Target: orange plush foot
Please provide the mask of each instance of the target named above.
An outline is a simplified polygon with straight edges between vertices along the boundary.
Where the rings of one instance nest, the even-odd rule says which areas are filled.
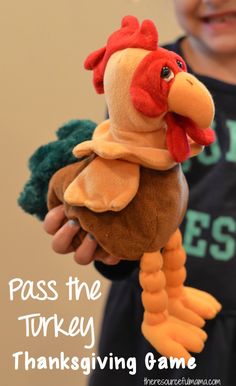
[[[221,305],[213,296],[206,292],[190,287],[184,287],[184,290],[185,296],[183,301],[185,306],[197,313],[203,318],[206,319],[211,319],[215,317],[217,313],[221,310],[222,306]]]
[[[207,336],[205,332],[199,328],[192,325],[179,320],[169,315],[166,320],[161,323],[154,325],[150,325],[145,322],[145,319],[142,325],[142,332],[145,337],[154,347],[161,355],[168,357],[172,356],[178,358],[184,358],[186,363],[190,358],[191,356],[189,352],[198,353],[202,351],[204,347],[204,343],[207,338]]]
[[[169,313],[174,316],[184,321],[196,325],[194,326],[203,327],[205,323],[205,319],[213,319],[216,315],[221,309],[220,303],[211,295],[206,292],[202,291],[189,287],[183,287],[181,293],[178,297],[169,297],[168,308]]]

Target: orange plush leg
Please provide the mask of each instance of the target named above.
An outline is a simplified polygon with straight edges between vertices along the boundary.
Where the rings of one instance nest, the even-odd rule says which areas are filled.
[[[169,315],[168,310],[168,295],[165,288],[166,284],[165,274],[162,270],[163,259],[160,251],[151,253],[144,253],[141,259],[140,269],[140,283],[143,289],[142,296],[142,300],[145,311],[142,326],[142,332],[145,337],[155,348],[160,354],[169,357],[171,356],[179,358],[183,357],[187,361],[191,356],[188,351],[193,352],[201,352],[204,346],[204,342],[206,339],[206,333],[199,328]]]
[[[186,277],[186,271],[185,267],[186,255],[185,251],[182,245],[182,238],[179,229],[177,229],[168,242],[163,251],[163,257],[164,263],[163,268],[166,278],[166,289],[169,298],[168,309],[170,314],[182,320],[195,325],[201,328],[205,323],[205,319],[209,319],[214,318],[221,308],[221,306],[214,297],[207,293],[196,289],[184,286],[183,284]]]

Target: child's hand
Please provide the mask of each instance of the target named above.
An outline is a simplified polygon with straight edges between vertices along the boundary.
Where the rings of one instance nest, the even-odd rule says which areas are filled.
[[[105,251],[96,254],[97,243],[95,239],[89,234],[86,235],[83,241],[80,246],[76,249],[73,247],[72,242],[74,237],[80,229],[80,224],[73,220],[67,220],[65,214],[63,205],[60,205],[49,211],[45,218],[44,223],[44,227],[45,231],[53,236],[52,243],[52,247],[55,252],[61,254],[66,254],[75,251],[74,258],[77,263],[82,265],[86,265],[94,260],[98,260],[103,262],[104,264],[113,265],[117,264],[120,260],[120,258],[113,256],[108,255]]]

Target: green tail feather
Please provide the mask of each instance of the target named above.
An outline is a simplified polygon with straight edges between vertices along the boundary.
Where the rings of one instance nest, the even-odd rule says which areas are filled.
[[[72,155],[72,150],[77,144],[90,139],[96,126],[94,122],[87,120],[72,120],[58,129],[56,134],[58,139],[40,147],[36,151],[31,157],[29,161],[29,168],[31,172],[31,175],[19,196],[18,203],[23,210],[32,215],[34,215],[42,221],[47,213],[47,194],[49,181],[54,173],[61,168],[79,160]]]

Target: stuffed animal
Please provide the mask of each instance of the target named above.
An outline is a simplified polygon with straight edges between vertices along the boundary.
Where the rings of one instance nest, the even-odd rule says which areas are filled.
[[[85,68],[93,71],[93,79],[96,92],[105,94],[109,115],[109,119],[96,126],[92,139],[83,142],[74,147],[73,153],[76,158],[84,158],[57,171],[50,181],[48,192],[48,210],[63,202],[67,218],[78,219],[81,225],[77,240],[82,241],[87,231],[96,238],[100,249],[126,260],[140,260],[140,280],[144,310],[142,329],[143,334],[159,353],[167,357],[183,357],[186,361],[191,357],[190,353],[201,352],[207,336],[202,328],[206,319],[214,318],[222,307],[210,294],[184,286],[186,275],[185,263],[186,257],[179,228],[186,210],[188,198],[188,187],[181,168],[181,163],[202,151],[204,146],[214,142],[214,131],[209,128],[214,116],[214,105],[208,90],[192,75],[188,73],[184,60],[178,55],[158,46],[158,35],[155,26],[150,20],[146,20],[140,25],[135,17],[127,16],[122,19],[121,27],[109,37],[106,46],[90,54],[85,62]]]

